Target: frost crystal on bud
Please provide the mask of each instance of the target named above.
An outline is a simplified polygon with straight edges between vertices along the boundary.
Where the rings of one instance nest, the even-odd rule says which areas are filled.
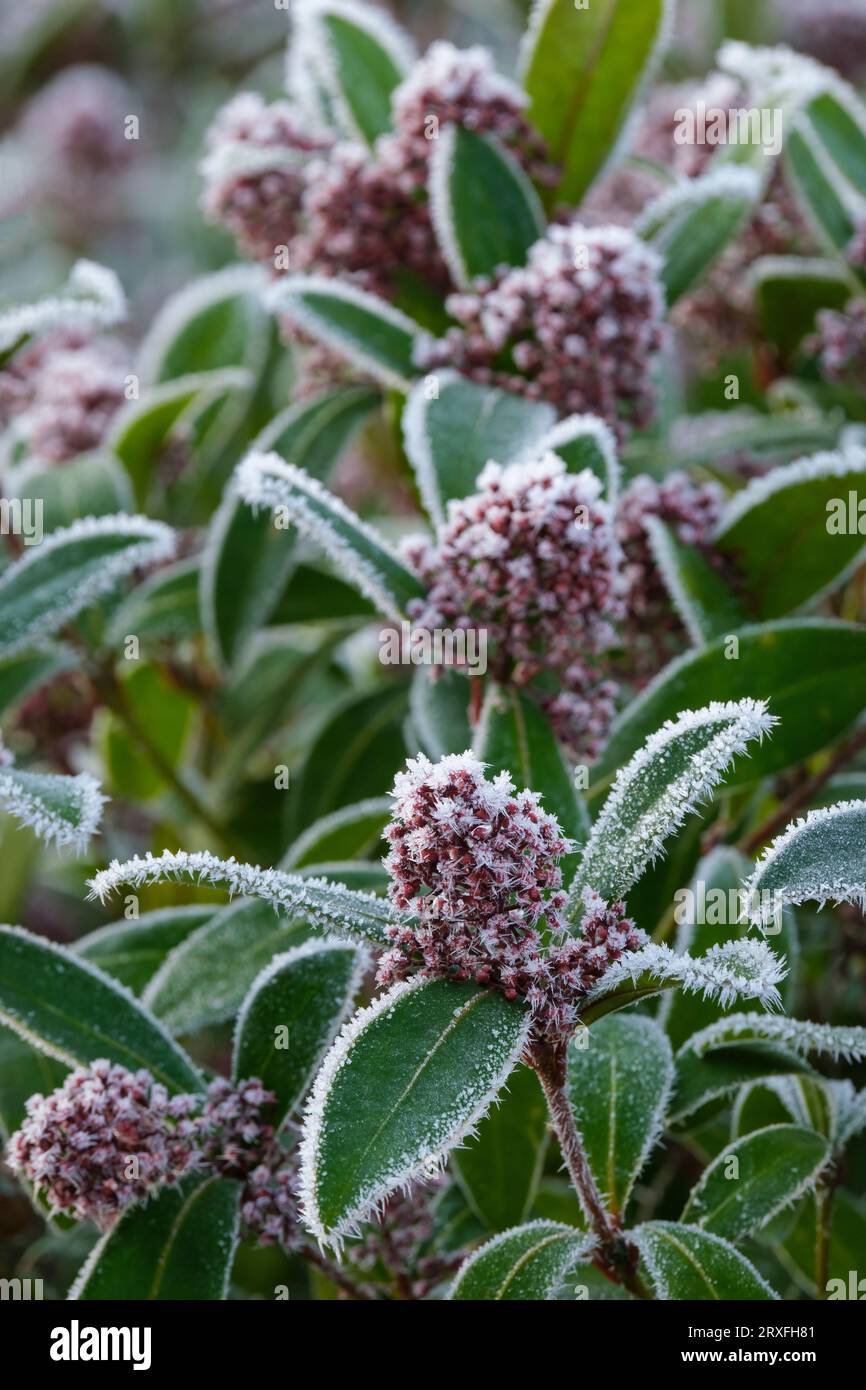
[[[578,756],[594,756],[612,718],[615,684],[598,679],[591,660],[614,645],[613,623],[623,615],[619,596],[621,552],[614,534],[610,510],[601,497],[601,484],[590,471],[570,475],[561,459],[551,453],[542,460],[503,468],[490,462],[480,475],[475,496],[449,502],[447,521],[434,545],[410,542],[404,556],[430,588],[427,598],[410,605],[410,616],[420,628],[480,628],[486,632],[496,677],[524,687],[547,671],[555,674],[559,693],[541,698],[558,731]]]
[[[124,404],[124,382],[129,363],[119,345],[109,340],[89,340],[84,333],[69,330],[49,335],[24,348],[0,374],[0,423],[13,426],[15,438],[31,458],[54,464],[63,463],[102,444],[117,410]]]
[[[418,920],[395,924],[388,932],[394,947],[381,960],[377,981],[388,985],[413,973],[477,983],[501,991],[509,999],[525,998],[531,1007],[536,1034],[567,1035],[575,1024],[580,999],[624,951],[637,949],[645,939],[623,915],[623,904],[606,905],[593,893],[585,895],[582,934],[545,947],[540,929],[561,932],[564,900],[559,859],[573,847],[561,834],[558,822],[541,808],[538,793],[518,791],[505,771],[488,782],[483,765],[469,752],[445,757],[435,764],[419,754],[395,780],[393,821],[384,833],[391,847],[385,863],[392,880],[388,893],[397,908],[418,913]]]
[[[162,1185],[174,1183],[196,1164],[196,1121],[191,1115],[198,1102],[194,1096],[169,1096],[167,1090],[146,1071],[133,1072],[100,1059],[87,1068],[74,1070],[50,1096],[34,1095],[27,1102],[27,1117],[8,1143],[8,1160],[11,1167],[44,1193],[54,1211],[93,1221],[102,1231],[108,1229],[120,1212],[134,1203],[143,1201]]]
[[[255,259],[272,263],[277,246],[289,244],[297,234],[306,184],[305,163],[312,156],[330,149],[334,139],[326,133],[310,129],[309,119],[296,111],[285,99],[268,104],[256,93],[239,93],[217,114],[206,135],[207,153],[200,168],[204,181],[203,208],[208,218],[232,231],[242,250]]]
[[[630,426],[644,427],[653,417],[655,398],[651,375],[653,357],[662,344],[664,303],[658,278],[659,256],[629,229],[614,226],[588,227],[577,224],[555,225],[532,247],[525,267],[503,268],[489,281],[478,281],[474,292],[449,296],[448,309],[463,327],[450,329],[442,339],[421,342],[418,364],[427,369],[451,364],[473,379],[553,404],[561,415],[588,411],[599,415],[622,436]],[[516,370],[503,367],[498,359],[509,348]]]
[[[866,302],[852,299],[843,311],[824,309],[816,315],[816,332],[807,340],[806,347],[817,358],[821,372],[829,381],[859,385],[866,375]]]
[[[463,51],[446,41],[435,42],[392,96],[395,134],[380,141],[382,162],[396,173],[401,187],[410,195],[426,188],[430,157],[435,137],[446,125],[460,125],[473,132],[494,134],[534,179],[554,185],[559,174],[549,161],[546,143],[525,118],[528,97],[519,87],[496,71],[491,53],[479,44]]]
[[[276,1096],[264,1088],[258,1078],[250,1078],[235,1085],[220,1076],[210,1084],[199,1127],[199,1137],[203,1158],[222,1175],[237,1178],[245,1176],[264,1162],[273,1143],[274,1131],[272,1126],[263,1122],[260,1116],[262,1107],[276,1103]]]

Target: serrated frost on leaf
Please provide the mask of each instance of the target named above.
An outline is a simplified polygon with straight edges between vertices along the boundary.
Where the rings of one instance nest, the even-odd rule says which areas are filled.
[[[9,654],[55,633],[75,616],[136,569],[174,558],[176,542],[175,533],[166,525],[143,516],[119,514],[110,516],[80,518],[67,527],[54,531],[38,545],[27,549],[24,555],[7,568],[0,579],[0,602],[5,628],[2,635],[3,654]],[[46,556],[68,545],[97,536],[132,536],[139,542],[101,559],[99,567],[67,592],[63,600],[43,609],[37,618],[15,625],[7,591],[36,566],[41,566]]]
[[[321,22],[329,15],[334,15],[364,32],[388,54],[397,69],[406,74],[418,56],[411,38],[386,11],[352,0],[302,0],[296,15],[294,40],[289,52],[287,75],[289,86],[310,109],[322,114],[321,97],[315,94],[315,76],[319,76],[344,128],[360,139],[364,138],[343,90],[338,67],[326,26]]]
[[[379,946],[390,944],[385,928],[395,919],[387,905],[373,894],[348,889],[321,878],[291,875],[272,868],[263,869],[234,859],[221,859],[207,851],[191,852],[180,851],[135,857],[123,862],[115,860],[88,882],[89,896],[104,902],[121,887],[179,881],[225,887],[231,896],[261,897],[279,909],[298,917],[304,917],[317,928],[364,940],[371,940]]]
[[[495,1102],[524,1049],[531,1024],[530,1013],[526,1012],[522,1028],[496,1072],[486,1093],[478,1098],[468,1111],[454,1116],[434,1145],[420,1156],[408,1153],[397,1158],[390,1171],[363,1193],[356,1206],[344,1216],[336,1228],[326,1228],[320,1215],[318,1200],[319,1146],[321,1141],[328,1095],[338,1074],[349,1062],[352,1045],[376,1019],[390,1011],[407,996],[430,986],[431,982],[418,975],[393,986],[355,1014],[343,1027],[324,1060],[307,1101],[300,1150],[299,1194],[302,1218],[321,1246],[331,1246],[339,1256],[345,1236],[358,1233],[361,1223],[375,1214],[386,1197],[399,1188],[408,1193],[415,1182],[429,1179],[434,1164],[441,1172],[450,1151],[477,1132],[477,1125]],[[467,1005],[455,1007],[451,1028],[458,1022]],[[495,1031],[491,1036],[491,1047],[497,1042]]]
[[[461,1282],[478,1262],[520,1234],[537,1230],[539,1237],[538,1243],[520,1256],[504,1282],[508,1281],[517,1268],[546,1246],[556,1242],[570,1243],[575,1247],[564,1252],[561,1266],[557,1272],[558,1280],[562,1280],[572,1265],[591,1253],[596,1243],[594,1238],[573,1227],[539,1218],[498,1233],[470,1254],[460,1267],[446,1295],[447,1301],[455,1298]],[[547,1297],[553,1297],[556,1291],[555,1284]]]
[[[643,977],[649,977],[651,985],[657,982],[659,990],[677,985],[687,992],[701,993],[705,999],[716,1001],[725,1008],[739,998],[758,999],[768,1010],[780,1005],[778,985],[788,972],[784,962],[774,954],[767,944],[754,938],[741,938],[714,946],[702,956],[694,957],[687,953],[676,953],[664,944],[651,943],[633,953],[626,953],[609,968],[587,997],[588,1004],[609,995],[630,984],[635,987]]]
[[[690,1051],[700,1055],[726,1044],[753,1038],[778,1043],[801,1056],[816,1053],[847,1061],[858,1061],[866,1057],[866,1028],[824,1024],[777,1015],[735,1014],[713,1023],[694,1034],[682,1048],[680,1052]]]
[[[716,532],[716,539],[721,538],[755,507],[790,487],[828,478],[837,478],[841,482],[850,475],[866,471],[866,449],[852,448],[847,450],[825,451],[799,459],[787,465],[778,467],[751,481],[735,495],[722,514]]]
[[[753,1264],[727,1240],[696,1227],[689,1227],[676,1222],[654,1221],[637,1228],[632,1234],[632,1238],[640,1251],[656,1287],[658,1297],[665,1300],[676,1299],[677,1295],[671,1290],[664,1265],[658,1258],[654,1238],[665,1240],[674,1247],[687,1264],[694,1265],[694,1255],[682,1239],[690,1233],[701,1241],[716,1248],[717,1256],[730,1264],[732,1270],[738,1272],[745,1268],[753,1280],[776,1302],[780,1296],[755,1268]]]
[[[347,303],[400,329],[414,339],[419,334],[419,325],[388,302],[355,287],[320,275],[291,275],[283,277],[268,288],[263,297],[266,308],[276,314],[284,314],[300,329],[327,346],[377,380],[402,392],[408,381],[402,374],[387,366],[378,358],[364,351],[357,338],[343,331],[334,322],[324,320],[316,310],[304,302],[304,294],[323,294],[333,301]]]
[[[103,805],[109,800],[102,793],[99,783],[86,772],[73,777],[52,776],[0,769],[0,807],[22,824],[30,827],[46,843],[72,848],[74,852],[81,853],[100,826]],[[58,806],[51,806],[50,795],[53,788],[71,803],[64,815]]]
[[[749,204],[757,200],[761,190],[761,178],[755,170],[742,166],[723,164],[703,175],[690,179],[684,178],[653,199],[642,212],[639,221],[641,227],[653,228],[682,212],[715,199],[722,199]]]
[[[384,560],[402,568],[402,562],[381,537],[339,499],[297,466],[286,463],[278,454],[252,452],[242,461],[235,473],[235,486],[239,497],[251,507],[283,507],[297,529],[319,545],[336,565],[377,608],[383,615],[398,622],[404,617],[399,600],[390,590],[387,578],[376,566],[369,553],[379,553]],[[351,529],[370,549],[364,555],[338,532],[333,522],[340,523]]]
[[[699,710],[685,710],[654,733],[616,777],[587,844],[570,894],[568,916],[573,921],[580,909],[582,889],[587,886],[602,892],[603,896],[620,898],[663,852],[665,840],[702,804],[722,779],[735,756],[745,753],[750,739],[763,739],[777,721],[767,713],[767,701],[746,700],[712,703]],[[629,798],[641,780],[657,772],[662,776],[666,764],[677,755],[677,744],[703,728],[708,733],[705,743],[681,754],[681,768],[635,820],[629,819]]]
[[[125,318],[127,310],[125,295],[117,277],[110,269],[89,260],[79,260],[73,267],[66,283],[58,293],[31,304],[15,306],[0,313],[0,353],[9,350],[22,338],[46,329],[68,326],[78,326],[102,329],[114,326]]]
[[[828,902],[850,903],[866,909],[866,875],[861,871],[866,862],[863,838],[866,821],[866,800],[854,800],[815,810],[791,823],[765,850],[746,886],[753,909],[752,922],[763,927],[780,906],[815,901],[822,907]],[[843,855],[850,849],[849,866],[845,867]],[[858,877],[850,876],[852,867]]]

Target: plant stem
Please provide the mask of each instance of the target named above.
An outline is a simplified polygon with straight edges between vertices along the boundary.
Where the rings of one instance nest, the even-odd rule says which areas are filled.
[[[104,669],[93,677],[94,687],[104,703],[123,724],[129,734],[149,760],[159,775],[172,789],[196,818],[209,829],[223,849],[231,852],[231,846],[227,840],[224,828],[191,788],[177,774],[130,707],[121,683],[112,671]]]
[[[866,724],[841,745],[821,770],[803,783],[779,808],[775,813],[756,830],[741,841],[738,847],[747,855],[752,855],[778,832],[785,829],[789,822],[839,770],[843,767],[861,750],[866,747]]]
[[[615,1217],[607,1211],[592,1176],[565,1087],[565,1061],[563,1052],[535,1044],[528,1059],[536,1072],[545,1095],[552,1124],[558,1138],[563,1158],[590,1228],[598,1239],[599,1248],[592,1262],[613,1282],[620,1283],[638,1298],[650,1298],[649,1294],[637,1272],[637,1252],[626,1240]]]
[[[832,1223],[833,1186],[821,1182],[815,1190],[816,1237],[815,1242],[815,1269],[816,1299],[821,1300],[826,1298],[828,1281],[830,1236]]]

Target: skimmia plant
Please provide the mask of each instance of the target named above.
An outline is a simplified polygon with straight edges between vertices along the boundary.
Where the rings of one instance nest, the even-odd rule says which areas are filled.
[[[851,1261],[866,1260],[866,1019],[866,400],[866,108],[832,56],[725,41],[704,79],[672,85],[663,66],[679,29],[668,0],[536,3],[511,77],[485,48],[436,40],[424,54],[386,14],[354,0],[297,0],[283,93],[236,92],[208,123],[201,162],[201,219],[231,238],[239,260],[187,283],[143,331],[113,270],[81,258],[51,294],[0,311],[0,720],[1,900],[0,1017],[1,1192],[25,1190],[53,1291],[77,1299],[351,1298],[357,1300],[789,1299],[849,1296]],[[122,93],[82,71],[62,89],[74,108],[64,137],[94,191],[124,163],[110,120]],[[28,150],[60,96],[47,90],[17,136]]]

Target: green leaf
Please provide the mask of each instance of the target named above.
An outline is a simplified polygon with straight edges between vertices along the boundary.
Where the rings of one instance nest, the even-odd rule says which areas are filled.
[[[667,1221],[657,1221],[640,1226],[632,1235],[649,1269],[659,1297],[666,1300],[744,1300],[774,1300],[779,1297],[749,1261],[724,1239],[693,1227]]]
[[[766,924],[781,905],[817,900],[821,906],[828,901],[854,903],[862,908],[866,902],[866,801],[853,801],[815,810],[793,824],[766,849],[747,885],[753,920],[758,924]]]
[[[132,485],[137,505],[144,507],[151,492],[155,471],[161,452],[175,426],[194,403],[201,408],[232,392],[241,392],[250,388],[253,378],[244,368],[226,368],[221,370],[183,375],[145,390],[140,398],[129,402],[115,417],[106,444],[121,462]]]
[[[644,528],[655,563],[674,606],[693,644],[698,647],[722,634],[738,630],[747,620],[737,599],[721,577],[698,548],[680,541],[674,530],[657,517],[649,516],[644,519]]]
[[[99,828],[105,799],[94,779],[87,773],[69,776],[25,771],[0,765],[0,810],[12,816],[20,824],[28,826],[46,843],[71,847],[80,854]]]
[[[543,1301],[552,1299],[573,1267],[592,1245],[585,1233],[557,1222],[534,1221],[502,1233],[479,1248],[462,1265],[447,1297],[455,1301]]]
[[[310,475],[272,453],[250,453],[235,472],[237,495],[251,507],[274,509],[283,526],[288,521],[322,548],[335,564],[377,608],[384,616],[400,622],[410,600],[424,596],[425,588],[377,533]]]
[[[192,1176],[161,1192],[147,1204],[129,1208],[95,1246],[78,1275],[69,1296],[73,1301],[210,1301],[226,1299],[239,1228],[241,1185],[221,1178]]]
[[[784,620],[739,629],[736,660],[729,657],[734,648],[726,636],[669,664],[614,723],[603,754],[596,767],[588,798],[597,797],[608,785],[614,773],[666,721],[685,708],[699,704],[711,688],[719,700],[758,698],[768,700],[778,721],[772,739],[752,747],[749,759],[742,761],[727,780],[729,785],[745,785],[801,762],[839,737],[866,705],[866,632],[857,625],[823,619]],[[826,671],[834,672],[834,680],[827,681]]]
[[[569,1046],[567,1090],[575,1121],[595,1183],[612,1213],[623,1215],[634,1185],[660,1135],[674,1073],[671,1045],[657,1023],[645,1016],[616,1014],[600,1020],[589,1030],[581,1029]]]
[[[780,1044],[798,1056],[816,1054],[859,1061],[866,1058],[866,1027],[824,1024],[781,1016],[740,1014],[726,1016],[693,1035],[684,1051],[691,1051],[702,1057],[718,1048],[743,1041],[766,1040]]]
[[[414,365],[414,353],[419,330],[418,324],[389,303],[352,286],[322,276],[284,276],[268,291],[267,304],[274,313],[286,316],[298,328],[387,386],[403,391],[418,372]]]
[[[422,748],[432,759],[437,760],[448,753],[462,753],[471,748],[473,737],[469,722],[470,681],[466,676],[447,669],[434,681],[427,670],[419,668],[412,681],[410,697],[411,718]]]
[[[356,588],[323,569],[299,563],[293,571],[286,586],[268,618],[269,626],[286,626],[301,623],[344,622],[376,617],[376,610],[372,603],[358,592]],[[284,536],[283,543],[288,548],[291,544],[289,538]]]
[[[736,1242],[762,1228],[780,1211],[813,1187],[830,1156],[830,1146],[827,1140],[813,1130],[796,1125],[780,1124],[761,1129],[728,1145],[704,1171],[691,1193],[682,1214],[681,1220],[726,1239]]]
[[[394,22],[381,10],[355,3],[347,4],[337,0],[319,0],[308,18],[302,15],[301,23],[311,31],[303,38],[318,58],[317,74],[341,121],[352,135],[361,138],[372,146],[377,138],[391,129],[391,96],[409,70],[413,57],[412,45]]]
[[[293,918],[304,918],[312,927],[354,938],[370,940],[379,946],[389,944],[388,928],[394,919],[387,906],[370,895],[353,892],[321,879],[240,863],[234,859],[222,860],[208,852],[165,851],[159,856],[134,857],[122,863],[116,861],[89,880],[90,895],[105,901],[124,884],[134,887],[163,882],[186,882],[196,886],[207,885],[224,887],[233,895],[244,895],[259,898]]]
[[[335,1245],[390,1192],[424,1174],[433,1176],[444,1156],[464,1138],[484,1115],[519,1059],[527,1038],[529,1014],[497,993],[466,984],[416,979],[398,984],[359,1013],[344,1029],[325,1061],[311,1093],[302,1144],[301,1187],[306,1225],[319,1240]]]
[[[530,401],[495,388],[481,386],[451,371],[436,372],[437,394],[430,397],[428,381],[418,382],[410,391],[403,417],[404,445],[415,474],[422,500],[432,520],[439,526],[445,521],[447,501],[476,493],[478,475],[490,459],[503,465],[542,450],[542,442],[555,425],[555,411],[547,403]]]
[[[111,923],[90,933],[73,944],[72,952],[95,965],[139,996],[171,951],[214,916],[214,907],[192,905],[157,910],[132,919]]]
[[[620,493],[621,474],[615,437],[606,422],[593,414],[567,416],[558,422],[540,441],[537,452],[539,457],[550,449],[566,462],[568,472],[577,474],[588,468],[604,484],[604,497],[612,509],[616,507]]]
[[[637,230],[662,257],[661,280],[669,307],[698,284],[740,228],[758,200],[762,186],[758,175],[749,168],[724,164],[697,178],[683,180],[664,192],[648,206],[639,219]]]
[[[55,676],[78,665],[80,658],[71,647],[42,642],[38,651],[25,649],[0,659],[0,714],[4,714],[24,699],[36,688],[51,681]]]
[[[583,889],[591,888],[607,899],[620,899],[660,852],[663,843],[721,780],[735,756],[745,753],[749,743],[761,739],[774,726],[763,702],[746,699],[737,702],[713,703],[701,709],[681,712],[675,721],[663,724],[620,771],[595,823],[570,892],[569,915],[573,921],[581,914]]]
[[[445,126],[434,146],[429,181],[431,212],[439,244],[457,286],[468,289],[478,277],[490,275],[501,266],[523,266],[530,248],[543,233],[546,219],[534,188],[520,166],[496,139],[455,125]]]
[[[200,1075],[155,1019],[126,990],[96,968],[62,948],[18,928],[0,927],[0,1021],[27,1041],[68,1066],[85,1066],[102,1057],[133,1070],[144,1067],[173,1092],[199,1091],[204,1087]]]
[[[380,796],[391,790],[395,773],[402,767],[406,751],[402,736],[402,725],[405,714],[405,687],[400,684],[389,690],[378,689],[339,703],[309,746],[304,764],[293,787],[291,826],[295,834],[316,820],[354,802],[357,797]]]
[[[771,1042],[758,1040],[733,1043],[717,1047],[703,1055],[686,1045],[676,1057],[675,1095],[668,1123],[681,1123],[689,1116],[710,1102],[731,1096],[743,1086],[773,1076],[808,1073],[812,1070],[792,1050]]]
[[[266,1089],[275,1093],[277,1101],[269,1117],[276,1126],[296,1107],[307,1090],[327,1050],[348,1013],[370,961],[366,952],[346,942],[310,940],[275,958],[253,982],[238,1015],[231,1073],[237,1083],[247,1077],[258,1077]]]
[[[852,296],[850,277],[833,261],[793,256],[768,256],[758,260],[752,268],[750,277],[754,295],[754,301],[762,335],[775,345],[783,358],[789,357],[814,328],[817,314],[822,308],[841,310]]]
[[[785,152],[787,168],[807,212],[826,244],[843,258],[862,216],[863,199],[866,194],[866,116],[854,91],[838,81],[833,87],[814,96],[797,115],[793,128],[787,134]],[[866,273],[861,269],[855,273],[866,281]]]
[[[268,903],[255,900],[240,900],[220,910],[210,906],[202,923],[171,950],[148,981],[143,997],[146,1005],[173,1035],[187,1035],[235,1017],[256,977],[281,953],[298,944],[307,935],[303,922],[278,916]]]
[[[490,682],[475,733],[474,744],[479,757],[488,767],[490,776],[504,770],[511,775],[518,790],[525,788],[540,793],[545,811],[555,815],[565,836],[580,843],[585,841],[590,831],[590,824],[555,736],[543,712],[530,696],[510,686],[501,686]],[[573,854],[562,859],[563,880],[567,882],[576,859]]]
[[[127,635],[136,635],[142,643],[147,639],[155,641],[179,641],[196,637],[201,630],[199,602],[199,563],[197,559],[183,561],[152,574],[129,595],[112,613],[106,636],[109,645],[122,646]]]
[[[866,492],[866,450],[854,449],[844,452],[827,452],[780,467],[753,481],[730,501],[721,518],[715,539],[716,547],[736,561],[747,602],[757,618],[774,619],[817,599],[844,579],[866,549],[866,530],[859,532],[855,499],[851,526],[849,498]]]
[[[53,533],[38,546],[30,548],[0,575],[0,604],[4,618],[0,644],[0,654],[11,654],[52,635],[137,569],[172,557],[175,537],[168,527],[144,517],[118,515],[78,521],[69,527]]]
[[[200,278],[187,285],[167,301],[157,315],[139,350],[138,374],[145,385],[153,386],[195,374],[216,372],[226,368],[243,367],[256,374],[263,367],[269,345],[269,323],[261,305],[261,292],[266,282],[260,267],[231,266],[223,270]]]
[[[388,797],[377,797],[345,806],[313,822],[292,844],[284,857],[280,867],[286,869],[295,869],[305,865],[316,865],[336,859],[364,858],[382,844],[382,831],[390,819],[392,803]]]
[[[546,1103],[535,1073],[528,1067],[519,1064],[512,1073],[498,1105],[494,1105],[479,1125],[477,1138],[453,1153],[450,1161],[471,1208],[487,1230],[500,1231],[524,1221],[531,1209],[538,1186],[547,1148],[548,1120]]]
[[[107,454],[88,454],[69,460],[60,467],[55,466],[35,474],[29,473],[13,490],[26,506],[27,499],[42,501],[42,528],[48,533],[84,517],[106,515],[131,510],[135,502],[129,480],[117,461]]]
[[[272,618],[296,561],[292,537],[276,527],[270,510],[254,513],[230,487],[208,530],[201,569],[201,596],[204,625],[220,661],[229,667],[237,663],[252,635]],[[272,420],[254,443],[255,450],[272,451],[315,477],[322,477],[333,467],[358,428],[378,402],[378,394],[366,388],[349,388],[324,394],[313,401],[292,406]]]
[[[663,32],[670,7],[662,0],[615,0],[578,9],[571,0],[536,0],[530,20],[521,62],[524,85],[531,99],[527,117],[549,143],[551,158],[564,169],[560,185],[551,193],[551,203],[578,204],[624,134],[629,111],[663,42]]]
[[[813,1197],[808,1197],[803,1204],[794,1230],[784,1239],[783,1250],[784,1265],[810,1297],[820,1297],[830,1301],[854,1299],[861,1300],[863,1292],[861,1281],[863,1253],[866,1248],[866,1204],[861,1197],[853,1195],[843,1188],[837,1188],[833,1201],[833,1218],[830,1231],[827,1286],[818,1292],[814,1283],[815,1261],[816,1214]]]

